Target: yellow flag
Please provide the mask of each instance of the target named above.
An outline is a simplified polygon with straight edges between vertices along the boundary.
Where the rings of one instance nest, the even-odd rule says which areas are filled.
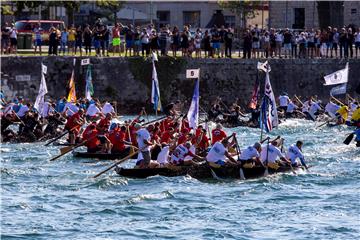
[[[77,99],[76,98],[75,82],[74,79],[74,71],[72,71],[72,73],[69,85],[70,90],[68,95],[67,100],[69,102],[76,102]]]

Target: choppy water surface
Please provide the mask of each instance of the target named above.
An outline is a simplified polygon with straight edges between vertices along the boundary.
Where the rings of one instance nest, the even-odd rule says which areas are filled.
[[[359,179],[360,149],[356,149],[354,144],[347,146],[341,143],[350,131],[345,127],[339,127],[316,129],[315,124],[308,121],[288,120],[272,133],[274,136],[280,134],[285,137],[287,146],[299,139],[305,140],[304,150],[309,163],[312,167],[310,172],[289,173],[255,180],[218,182],[214,181],[201,182],[189,177],[166,178],[158,176],[143,180],[122,178],[111,172],[97,179],[91,177],[107,167],[111,162],[97,162],[87,159],[75,160],[70,154],[54,162],[48,162],[50,158],[58,153],[58,146],[44,147],[43,143],[29,144],[4,144],[1,148],[1,239],[196,239],[360,239]],[[242,148],[259,139],[259,130],[246,128],[228,129],[236,132]],[[124,165],[132,166],[133,162],[129,162]]]

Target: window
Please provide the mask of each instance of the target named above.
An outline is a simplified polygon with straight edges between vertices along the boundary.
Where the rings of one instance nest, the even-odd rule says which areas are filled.
[[[225,23],[225,27],[228,27],[235,28],[235,16],[224,16]]]
[[[294,8],[294,18],[295,16],[293,27],[295,29],[304,29],[305,27],[305,8]]]
[[[357,10],[358,9],[355,8],[351,9],[351,14],[357,14]]]
[[[169,24],[170,24],[170,11],[157,11],[157,15],[159,26],[163,26]]]
[[[191,25],[191,28],[199,28],[200,26],[200,11],[184,11],[183,14],[183,24],[186,25]]]

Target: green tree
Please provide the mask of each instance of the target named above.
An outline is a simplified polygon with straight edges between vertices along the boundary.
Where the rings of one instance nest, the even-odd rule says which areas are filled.
[[[116,15],[119,10],[123,7],[124,3],[124,1],[105,0],[97,0],[96,3],[97,6],[105,10],[111,11],[110,12],[115,15],[113,15],[114,21],[116,24],[116,19],[117,19]]]
[[[218,3],[223,9],[227,9],[239,16],[241,20],[240,28],[245,29],[247,25],[247,19],[251,19],[255,17],[256,15],[256,9],[261,6],[262,2],[262,1],[239,0],[234,1],[228,1],[220,0],[222,1],[218,1]]]

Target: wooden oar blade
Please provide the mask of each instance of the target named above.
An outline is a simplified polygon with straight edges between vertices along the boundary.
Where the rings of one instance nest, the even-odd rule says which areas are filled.
[[[354,133],[352,133],[349,135],[348,136],[344,141],[343,143],[347,145],[349,145],[353,138],[354,137]]]
[[[72,146],[68,146],[61,148],[60,151],[61,154],[67,153],[69,151],[74,147]]]

